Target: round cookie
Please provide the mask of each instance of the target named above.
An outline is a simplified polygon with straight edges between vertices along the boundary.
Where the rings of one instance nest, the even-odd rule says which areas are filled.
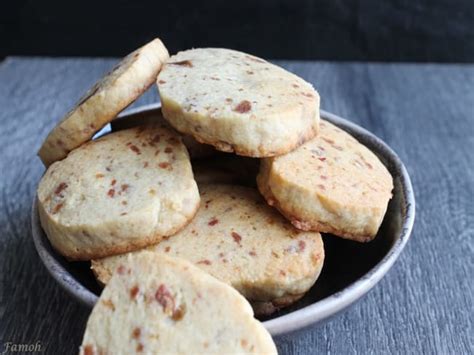
[[[38,154],[45,166],[49,166],[54,162],[65,158],[69,152],[91,139],[94,134],[115,118],[117,114],[138,98],[144,92],[150,87],[155,80],[164,62],[170,56],[160,39],[157,38],[128,55],[105,76],[92,87],[53,129],[42,144]]]
[[[296,300],[309,290],[319,276],[324,260],[324,252],[322,239],[319,233],[301,231],[295,228],[276,211],[266,205],[256,189],[239,186],[210,184],[200,186],[202,204],[194,219],[182,230],[170,238],[147,248],[146,250],[186,259],[218,279],[233,286],[252,303],[273,303],[281,306],[290,304],[292,300]],[[92,269],[101,283],[107,283],[113,271],[126,259],[128,255],[119,255],[92,261]],[[138,254],[144,251],[137,251],[132,254]]]
[[[154,109],[141,112],[125,117],[116,119],[111,122],[112,131],[116,131],[124,129],[130,128],[149,123],[166,123],[169,127],[169,125],[164,119],[161,112],[161,108]],[[210,145],[199,143],[193,137],[185,134],[181,139],[188,150],[191,159],[199,159],[212,157],[219,153],[219,152]]]
[[[254,311],[257,316],[268,316],[281,309],[290,306],[301,299],[305,294],[286,296],[269,301],[254,301],[250,303]]]
[[[264,159],[261,162],[257,185],[269,204],[278,208],[298,229],[332,233],[341,237],[361,242],[370,241],[375,237],[382,221],[392,194],[393,182],[390,174],[375,154],[347,133],[326,121],[321,121],[321,128],[318,136],[289,154],[277,157]]]
[[[235,50],[212,48],[203,48],[184,51],[170,57],[158,76],[157,82],[160,94],[164,117],[179,131],[193,136],[200,142],[210,144],[223,151],[251,157],[265,157],[283,154],[294,149],[317,134],[319,119],[319,95],[310,84],[292,73],[259,58]]]
[[[135,250],[160,241],[163,237],[174,234],[191,220],[199,206],[200,197],[193,175],[188,154],[180,139],[179,135],[162,125],[154,124],[134,128],[113,133],[85,144],[71,152],[65,159],[50,166],[40,182],[37,193],[40,221],[53,247],[69,259],[78,260],[87,260]]]
[[[184,260],[144,251],[138,255],[130,256],[118,267],[116,272],[102,293],[89,318],[80,350],[81,355],[109,353],[131,354],[135,353],[156,354],[228,354],[241,353],[264,354],[277,354],[276,348],[270,335],[259,321],[253,318],[252,309],[246,300],[231,287],[221,282]]]

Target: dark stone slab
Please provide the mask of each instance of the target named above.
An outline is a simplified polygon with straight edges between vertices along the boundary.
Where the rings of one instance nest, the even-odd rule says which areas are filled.
[[[474,352],[473,331],[474,211],[474,65],[367,64],[287,61],[279,63],[310,81],[320,90],[323,108],[362,125],[387,142],[400,156],[410,172],[417,199],[417,219],[412,237],[400,259],[386,277],[361,302],[324,325],[277,341],[281,354],[305,354],[322,353],[345,354],[368,353],[433,354],[466,354]],[[29,222],[31,202],[44,167],[35,155],[42,140],[54,123],[95,80],[113,66],[114,60],[88,59],[29,59],[9,58],[0,65],[0,334],[0,353],[5,342],[24,343],[41,342],[46,353],[76,353],[89,312],[72,300],[60,289],[42,266],[31,239]],[[156,88],[152,88],[136,105],[157,101]]]

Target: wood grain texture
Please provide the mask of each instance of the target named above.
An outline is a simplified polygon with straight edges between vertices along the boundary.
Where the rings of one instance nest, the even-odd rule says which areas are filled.
[[[322,108],[354,121],[378,135],[397,151],[410,172],[417,199],[417,217],[412,237],[401,257],[389,274],[359,303],[324,325],[314,327],[309,331],[277,340],[280,354],[311,354],[316,353],[339,354],[393,353],[406,354],[473,354],[474,287],[472,279],[474,265],[474,65],[435,65],[298,62],[277,62],[316,85],[322,97]],[[55,122],[93,82],[113,65],[114,60],[88,59],[29,59],[9,58],[0,65],[0,239],[0,353],[5,342],[22,343],[41,341],[46,354],[75,353],[80,343],[89,312],[68,297],[47,273],[35,251],[30,233],[29,217],[32,198],[44,168],[35,154],[41,142]],[[152,88],[137,104],[153,103],[157,100],[156,88]]]

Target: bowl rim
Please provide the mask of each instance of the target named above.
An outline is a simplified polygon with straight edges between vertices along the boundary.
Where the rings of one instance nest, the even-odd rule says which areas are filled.
[[[262,322],[272,336],[276,336],[290,333],[327,319],[341,311],[358,300],[377,284],[393,265],[408,241],[413,227],[415,216],[415,198],[410,177],[403,163],[396,153],[384,142],[373,134],[360,126],[336,115],[320,109],[321,117],[338,126],[349,130],[351,134],[355,133],[369,139],[372,145],[376,146],[379,154],[392,164],[399,175],[400,180],[404,211],[400,235],[383,258],[369,271],[351,284],[339,291],[323,299],[290,313]],[[33,202],[31,219],[33,240],[37,251],[43,263],[51,275],[63,289],[81,303],[92,309],[99,297],[88,289],[71,275],[67,269],[54,257],[54,251],[45,236],[40,224],[37,207],[36,193]],[[159,103],[154,103],[127,110],[121,113],[118,117],[122,117],[162,107]]]

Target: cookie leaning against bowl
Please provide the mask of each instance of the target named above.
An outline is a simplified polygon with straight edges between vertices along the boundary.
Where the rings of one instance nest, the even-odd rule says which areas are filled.
[[[82,355],[107,353],[114,354],[131,354],[135,353],[156,354],[208,354],[212,353],[227,354],[236,353],[277,354],[276,348],[270,335],[259,321],[253,318],[252,309],[245,299],[233,288],[221,282],[184,260],[145,251],[139,255],[131,256],[118,269],[102,293],[88,320],[80,351]]]
[[[301,231],[295,228],[276,211],[266,205],[256,189],[239,186],[225,185],[200,185],[202,204],[194,219],[182,230],[172,237],[146,249],[152,251],[183,258],[191,262],[220,280],[232,285],[252,303],[258,305],[255,310],[260,314],[269,312],[292,303],[297,300],[312,287],[319,275],[323,264],[324,256],[323,242],[319,233]],[[127,258],[126,254],[92,261],[92,268],[101,283],[107,283],[112,273]],[[144,251],[138,251],[131,254],[138,254]]]
[[[262,160],[257,181],[259,189],[269,204],[276,207],[299,229],[332,233],[341,237],[361,242],[370,241],[375,237],[385,214],[393,186],[392,177],[380,160],[367,148],[347,133],[326,121],[321,121],[319,136],[290,153],[282,156]]]
[[[63,255],[74,260],[85,260],[117,254],[141,248],[159,241],[165,236],[174,234],[190,221],[197,210],[200,199],[197,186],[194,180],[188,154],[178,134],[161,125],[154,124],[116,132],[85,144],[71,152],[65,159],[50,166],[40,182],[38,189],[38,207],[41,224],[54,248]]]
[[[164,117],[180,132],[192,135],[200,142],[210,144],[220,150],[250,157],[262,157],[273,156],[289,152],[317,134],[319,119],[319,95],[310,84],[292,73],[259,58],[234,50],[211,48],[186,50],[170,57],[157,78]]]
[[[169,56],[168,52],[161,41],[157,38],[127,56],[109,73],[92,87],[53,129],[42,144],[38,154],[45,166],[49,166],[54,162],[65,158],[70,151],[78,147],[92,138],[94,134],[115,118],[117,114],[138,98],[141,94],[149,88],[155,80],[164,62]]]

